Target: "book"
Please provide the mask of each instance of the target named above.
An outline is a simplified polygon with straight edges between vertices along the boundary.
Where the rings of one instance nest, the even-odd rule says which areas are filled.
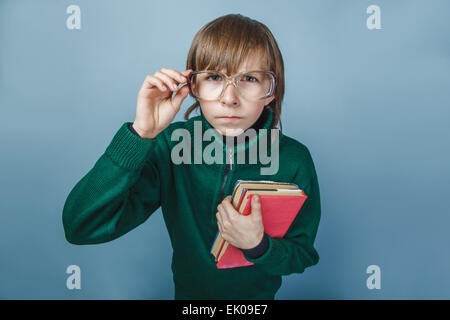
[[[277,182],[264,180],[259,181],[249,180],[237,180],[234,187],[232,195],[231,194],[232,203],[235,208],[239,208],[242,201],[246,192],[247,188],[254,188],[269,189],[278,188],[299,189],[295,184],[281,182]],[[216,238],[211,250],[211,252],[216,258],[218,252],[222,249],[224,242],[219,230],[216,235]],[[236,197],[237,194],[240,197]]]
[[[261,211],[265,233],[274,238],[282,238],[284,236],[306,200],[307,196],[296,184],[270,181],[254,181],[238,180],[235,185],[232,195],[232,203],[238,212],[244,215],[251,214],[251,200],[254,195],[260,195]],[[246,260],[241,250],[233,246],[223,239],[219,231],[216,236],[215,240],[211,249],[211,254],[213,254],[217,263],[217,268],[221,269],[253,265],[254,264]]]

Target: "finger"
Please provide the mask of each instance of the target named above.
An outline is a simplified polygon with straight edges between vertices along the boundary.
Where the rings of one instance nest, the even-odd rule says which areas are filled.
[[[161,91],[165,91],[168,90],[168,89],[161,80],[151,75],[147,75],[142,86],[142,89],[151,89],[156,87],[160,89]]]
[[[178,89],[178,84],[170,77],[166,74],[159,71],[158,71],[156,72],[155,72],[154,76],[163,81],[166,86],[171,90],[173,91],[177,91]]]
[[[229,206],[225,206],[225,204],[222,204],[220,208],[220,212],[222,213],[222,218],[224,226],[228,225],[229,224],[233,224],[233,221],[234,223],[236,217],[234,213],[230,208]]]
[[[223,235],[225,231],[224,229],[226,222],[224,218],[223,212],[218,211],[216,214],[218,226],[219,226],[219,229],[222,234]]]
[[[181,87],[172,99],[172,105],[178,109],[183,101],[187,96],[190,90],[188,85],[183,85],[185,86]]]
[[[251,213],[260,214],[261,212],[261,205],[259,196],[255,195],[253,197],[252,195],[251,208]]]
[[[181,74],[186,77],[188,77],[190,74],[191,73],[193,72],[193,69],[188,69],[183,71],[182,70]]]
[[[222,234],[223,226],[222,219],[219,212],[217,212],[216,215],[217,222],[219,229],[219,230]]]
[[[180,73],[187,79],[187,80],[188,82],[191,76],[191,73],[195,70],[191,69],[187,69],[189,70],[185,70]]]
[[[238,213],[235,209],[231,202],[231,197],[229,196],[222,201],[222,205],[229,219],[233,218]]]
[[[223,225],[224,225],[229,221],[229,217],[223,205],[221,204],[219,204],[217,208],[222,224]]]
[[[182,73],[172,69],[166,68],[162,68],[160,71],[165,74],[166,74],[176,80],[181,84],[186,83],[187,81],[187,79]]]

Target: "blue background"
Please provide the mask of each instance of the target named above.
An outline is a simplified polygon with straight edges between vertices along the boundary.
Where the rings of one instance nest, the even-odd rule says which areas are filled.
[[[165,67],[184,71],[188,50],[195,33],[206,23],[227,13],[240,13],[265,23],[276,37],[284,58],[286,91],[282,117],[283,131],[306,145],[312,153],[319,179],[322,204],[322,218],[316,241],[320,262],[303,273],[285,277],[276,299],[450,299],[449,211],[448,207],[450,148],[450,82],[449,1],[418,1],[357,0],[349,1],[137,1],[2,1],[0,5],[0,137],[1,141],[0,234],[0,299],[174,299],[171,269],[171,247],[160,209],[145,223],[119,239],[101,245],[77,246],[65,242],[61,219],[64,202],[71,189],[93,166],[123,123],[134,120],[137,94],[145,76]],[[380,6],[382,30],[370,30],[366,27],[367,7],[373,4]],[[81,7],[81,30],[68,30],[66,8],[73,3]],[[81,290],[68,290],[66,268],[73,263],[81,268]],[[381,289],[369,290],[366,285],[368,265],[378,265],[381,269]],[[175,120],[179,120],[194,100],[187,98]]]

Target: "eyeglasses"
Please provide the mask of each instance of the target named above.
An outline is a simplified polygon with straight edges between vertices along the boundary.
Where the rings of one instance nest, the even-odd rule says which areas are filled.
[[[200,71],[192,72],[189,77],[189,84],[192,95],[196,98],[209,101],[217,100],[221,98],[226,88],[230,83],[234,85],[240,95],[245,99],[254,101],[266,98],[273,95],[276,83],[276,77],[274,73],[270,71],[244,71],[230,77],[227,76],[221,72],[217,71],[205,70],[207,71]]]

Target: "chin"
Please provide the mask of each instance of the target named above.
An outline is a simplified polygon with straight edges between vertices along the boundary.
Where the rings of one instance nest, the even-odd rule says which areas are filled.
[[[219,130],[220,131],[222,135],[229,136],[237,136],[243,133],[245,130],[239,127],[235,128],[224,127]]]

